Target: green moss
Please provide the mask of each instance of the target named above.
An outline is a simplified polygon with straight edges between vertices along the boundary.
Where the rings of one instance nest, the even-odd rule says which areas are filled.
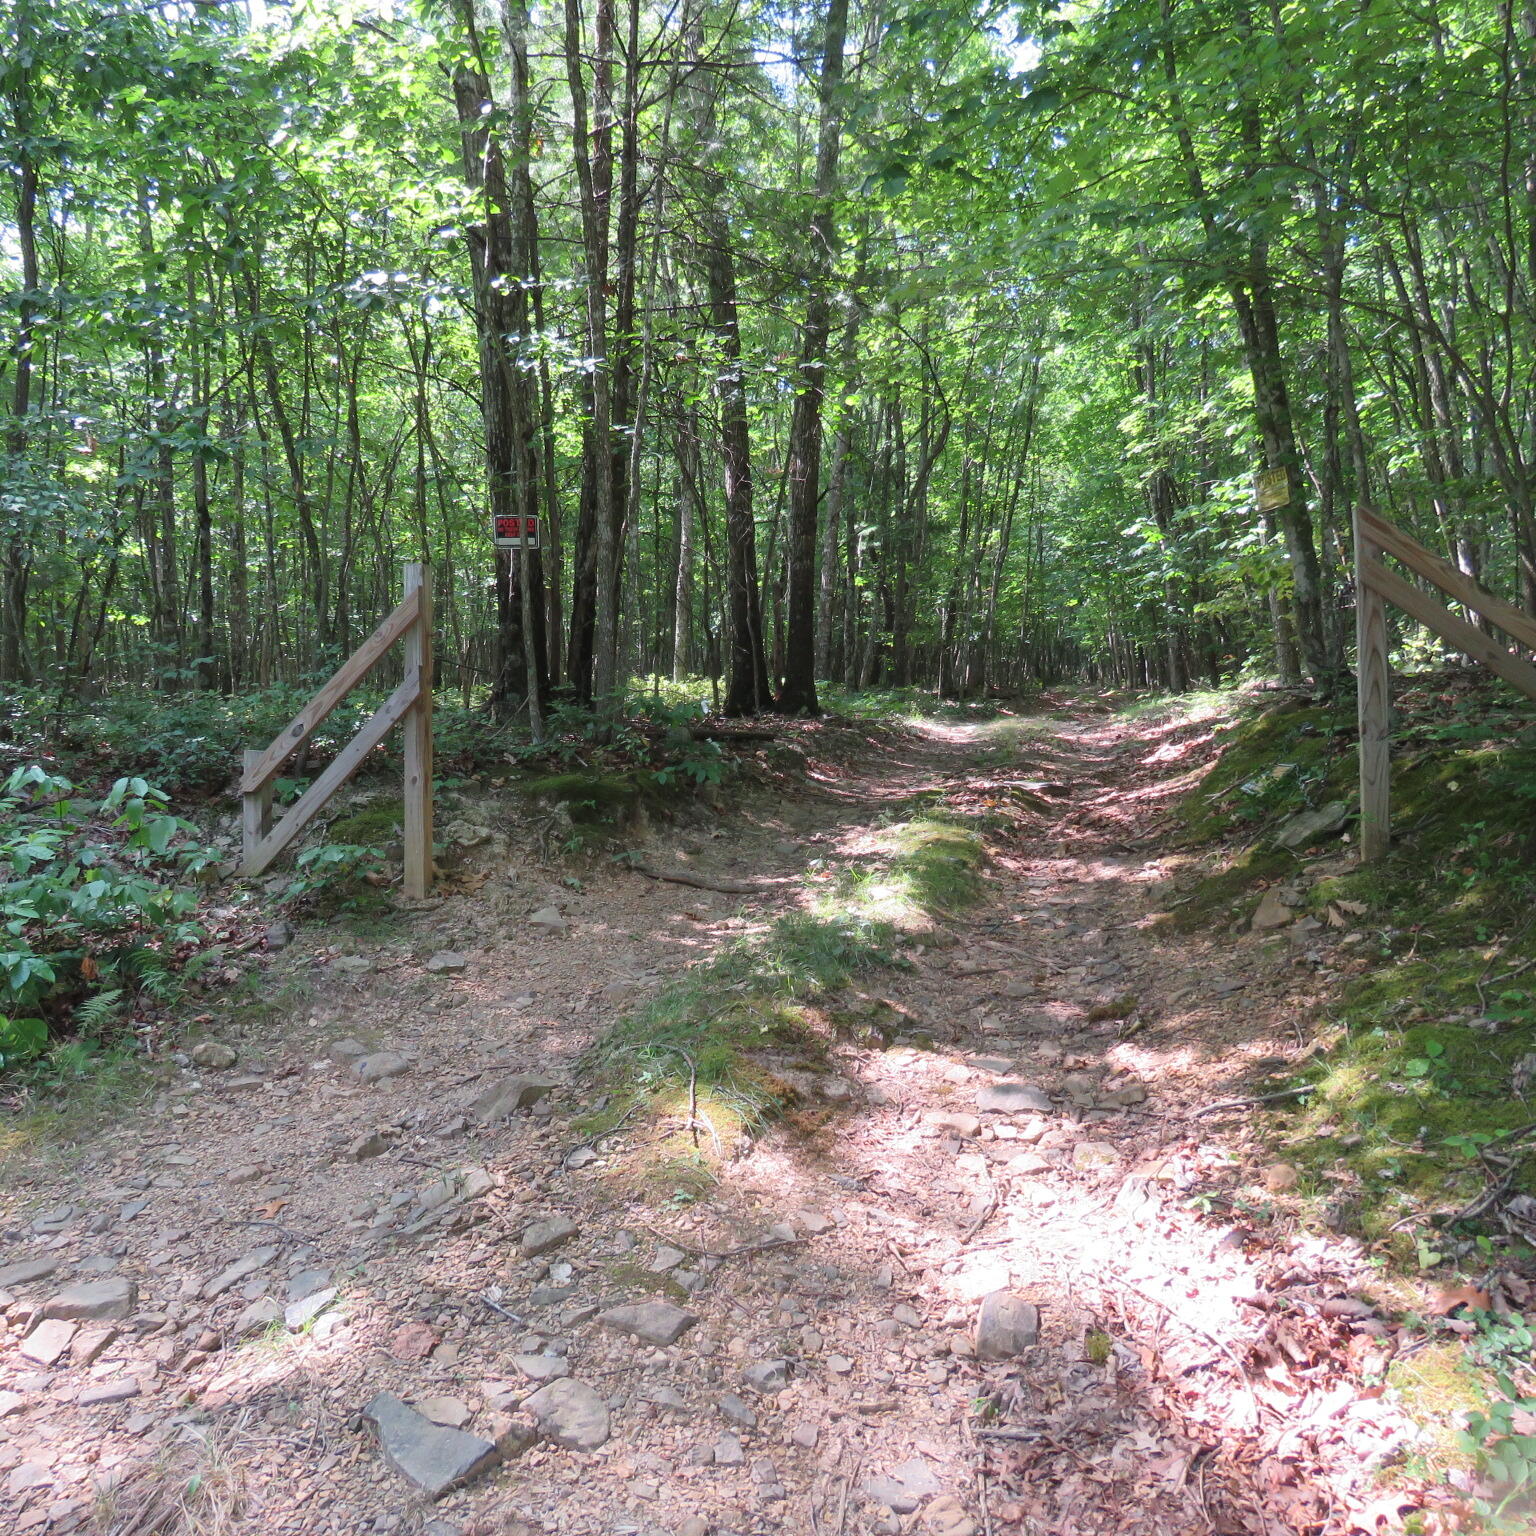
[[[624,1261],[614,1261],[605,1266],[609,1279],[615,1286],[631,1291],[640,1291],[660,1294],[679,1302],[686,1301],[690,1294],[683,1286],[664,1273],[649,1270],[640,1265]]]
[[[1228,923],[1250,910],[1254,902],[1250,900],[1260,883],[1282,879],[1294,874],[1298,866],[1295,856],[1284,850],[1260,844],[1242,849],[1225,862],[1219,870],[1203,878],[1195,890],[1174,910],[1173,927],[1180,932],[1190,932],[1213,923]]]
[[[397,797],[380,796],[355,807],[329,824],[325,839],[328,843],[355,845],[367,847],[383,847],[400,836],[404,818],[403,802]]]
[[[618,826],[648,799],[659,795],[653,774],[639,773],[626,775],[572,772],[531,779],[518,787],[531,798],[565,806],[576,826]]]

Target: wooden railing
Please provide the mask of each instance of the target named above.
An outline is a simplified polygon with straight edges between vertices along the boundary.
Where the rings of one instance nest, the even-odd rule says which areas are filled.
[[[1536,668],[1381,562],[1387,554],[1502,631],[1522,647],[1536,652],[1536,620],[1483,588],[1471,578],[1368,509],[1357,506],[1354,517],[1358,660],[1359,755],[1361,811],[1360,848],[1363,862],[1384,856],[1390,842],[1390,679],[1385,604],[1389,601],[1460,650],[1536,700]]]
[[[246,750],[241,785],[243,812],[243,874],[259,875],[285,850],[398,722],[404,721],[404,891],[409,898],[425,897],[432,877],[432,598],[425,565],[413,562],[404,564],[404,599],[265,750]],[[404,677],[397,688],[274,826],[272,808],[274,781],[287,759],[300,749],[349,692],[362,682],[398,639],[404,641]]]

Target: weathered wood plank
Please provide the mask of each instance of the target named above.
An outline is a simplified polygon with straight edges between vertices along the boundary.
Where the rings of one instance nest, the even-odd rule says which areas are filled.
[[[404,569],[407,597],[414,595],[418,603],[418,619],[405,634],[405,665],[421,679],[416,701],[406,718],[404,729],[404,816],[403,891],[409,899],[422,900],[430,889],[433,872],[433,809],[432,798],[433,760],[432,714],[433,705],[432,596],[426,565],[409,562]]]
[[[421,678],[417,671],[408,669],[406,678],[299,799],[247,855],[242,872],[249,876],[260,874],[284,851],[374,748],[380,744],[393,726],[409,713],[421,695]]]
[[[1512,655],[1497,642],[1451,612],[1440,603],[1373,558],[1365,558],[1358,563],[1363,583],[1439,634],[1455,647],[1496,673],[1531,698],[1536,700],[1536,667]]]
[[[270,831],[273,784],[269,779],[260,789],[242,793],[242,858],[244,866],[249,866],[257,847]],[[249,774],[263,757],[262,749],[247,749],[244,754],[243,771]]]
[[[325,684],[253,763],[248,753],[240,788],[243,794],[254,793],[276,776],[286,760],[304,743],[350,691],[361,682],[394,643],[420,620],[421,598],[418,591],[407,591],[401,602]]]
[[[1384,599],[1365,577],[1365,566],[1379,563],[1380,546],[1375,539],[1370,516],[1357,507],[1355,517],[1357,656],[1358,741],[1361,813],[1360,848],[1362,862],[1371,862],[1385,855],[1390,844],[1390,678],[1388,640]]]
[[[1363,507],[1357,511],[1357,547],[1363,530],[1367,543],[1399,560],[1443,590],[1456,601],[1486,618],[1524,647],[1536,651],[1536,620],[1504,600],[1487,591],[1448,561],[1434,554],[1395,526]]]

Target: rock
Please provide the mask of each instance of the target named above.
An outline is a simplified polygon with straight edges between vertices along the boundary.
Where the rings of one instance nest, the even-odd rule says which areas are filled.
[[[1015,1081],[1003,1081],[983,1087],[977,1094],[977,1108],[984,1113],[998,1113],[1013,1114],[1029,1112],[1044,1113],[1051,1111],[1050,1097],[1038,1086]]]
[[[436,1425],[456,1429],[461,1428],[471,1418],[471,1411],[467,1404],[458,1399],[447,1396],[435,1396],[417,1400],[411,1405],[415,1411]]]
[[[69,1348],[77,1330],[77,1325],[61,1320],[44,1320],[18,1346],[22,1355],[40,1365],[51,1368]]]
[[[798,1225],[808,1234],[819,1235],[835,1228],[836,1224],[834,1219],[818,1211],[812,1210],[796,1211],[795,1219]]]
[[[519,1246],[524,1258],[533,1258],[555,1249],[576,1236],[579,1229],[576,1223],[563,1216],[556,1216],[531,1224],[521,1235]]]
[[[41,1258],[17,1262],[0,1268],[0,1287],[6,1288],[23,1285],[46,1279],[53,1275],[58,1269],[58,1260],[54,1258]]]
[[[283,1312],[283,1322],[290,1332],[300,1332],[333,1302],[338,1294],[337,1287],[326,1287],[288,1304]]]
[[[238,1053],[235,1048],[222,1041],[201,1041],[191,1051],[191,1058],[194,1065],[202,1069],[222,1070],[232,1068],[238,1063]]]
[[[1265,892],[1251,920],[1252,931],[1269,931],[1283,927],[1291,922],[1294,914],[1291,909],[1281,898],[1277,890],[1271,889]]]
[[[974,1520],[967,1516],[959,1499],[952,1495],[946,1494],[932,1501],[925,1510],[923,1516],[924,1528],[933,1536],[976,1536],[978,1528]]]
[[[27,1400],[19,1393],[7,1390],[0,1389],[0,1420],[24,1410]]]
[[[1039,1315],[1036,1307],[1012,1291],[998,1289],[982,1299],[974,1335],[975,1354],[984,1361],[1000,1361],[1013,1359],[1038,1343]]]
[[[368,1047],[362,1042],[350,1037],[331,1042],[326,1049],[326,1057],[338,1066],[349,1066],[357,1060],[369,1054]]]
[[[757,1415],[743,1399],[732,1393],[726,1393],[719,1399],[717,1406],[720,1413],[730,1422],[751,1431],[757,1427]]]
[[[921,1326],[922,1319],[919,1313],[909,1305],[899,1304],[892,1311],[893,1320],[902,1325],[909,1328],[917,1328]]]
[[[571,1374],[569,1363],[563,1356],[541,1354],[520,1354],[512,1357],[512,1363],[527,1379],[541,1383],[567,1377]]]
[[[689,1516],[677,1529],[676,1536],[711,1536],[712,1527],[707,1519],[702,1516]]]
[[[203,1285],[201,1292],[203,1299],[213,1300],[270,1262],[277,1255],[277,1248],[269,1246],[251,1250]]]
[[[608,1407],[591,1386],[573,1379],[566,1378],[550,1382],[531,1395],[522,1406],[538,1419],[541,1430],[558,1445],[570,1450],[591,1451],[603,1446],[611,1435]]]
[[[1112,1167],[1119,1161],[1119,1150],[1111,1143],[1103,1141],[1086,1141],[1077,1143],[1072,1150],[1072,1163],[1075,1168],[1081,1171],[1097,1170]]]
[[[514,1113],[538,1103],[558,1086],[557,1079],[531,1074],[520,1074],[503,1079],[481,1092],[473,1102],[472,1113],[482,1124],[491,1124],[505,1119]]]
[[[528,925],[546,934],[552,935],[566,931],[570,925],[554,906],[546,906],[533,913],[528,920]]]
[[[133,1310],[138,1300],[138,1289],[135,1283],[119,1276],[71,1286],[50,1299],[44,1306],[43,1315],[48,1318],[69,1321],[100,1321],[126,1318]]]
[[[744,1451],[740,1440],[736,1435],[725,1434],[712,1446],[712,1458],[715,1465],[731,1467],[744,1465],[745,1460]]]
[[[298,1302],[330,1285],[332,1276],[330,1269],[309,1269],[294,1275],[289,1279],[286,1290],[286,1294],[288,1302]]]
[[[776,1393],[788,1385],[789,1377],[789,1363],[785,1359],[752,1362],[744,1369],[743,1378],[747,1385],[760,1394],[769,1395]]]
[[[1349,809],[1343,802],[1331,801],[1313,810],[1300,813],[1284,822],[1275,833],[1274,841],[1280,847],[1294,851],[1304,848],[1324,837],[1342,832],[1349,821]]]
[[[805,1421],[793,1426],[790,1437],[794,1444],[806,1449],[815,1449],[819,1439],[819,1427],[815,1422]]]
[[[351,1073],[359,1081],[366,1084],[394,1077],[410,1071],[410,1064],[404,1057],[392,1052],[375,1052],[356,1058],[351,1064]]]
[[[389,1393],[378,1393],[364,1410],[364,1419],[373,1427],[383,1455],[390,1465],[434,1499],[466,1483],[501,1459],[495,1444],[459,1430],[436,1425]]]
[[[249,1339],[253,1334],[264,1333],[275,1324],[286,1321],[282,1303],[272,1296],[258,1296],[229,1326],[229,1336],[234,1339]]]
[[[424,967],[428,973],[439,975],[456,975],[464,972],[468,965],[468,958],[461,953],[449,950],[436,953],[427,959]]]
[[[441,1334],[428,1324],[419,1321],[406,1324],[397,1329],[390,1342],[389,1352],[395,1359],[407,1362],[417,1362],[428,1358],[441,1340]]]
[[[1296,1189],[1300,1179],[1300,1170],[1293,1165],[1281,1162],[1266,1166],[1262,1176],[1265,1188],[1272,1193],[1286,1193]]]
[[[392,1145],[393,1135],[387,1129],[380,1128],[360,1137],[349,1145],[347,1152],[348,1160],[361,1162],[386,1153]]]
[[[268,950],[280,950],[289,946],[296,936],[296,930],[292,924],[284,920],[280,920],[267,926],[263,935],[263,942]]]
[[[933,1128],[966,1139],[973,1139],[979,1136],[982,1123],[977,1115],[950,1111],[930,1111],[924,1115],[924,1123]]]
[[[664,1302],[647,1302],[610,1308],[598,1314],[597,1321],[605,1326],[660,1346],[669,1346],[700,1321],[696,1315]]]
[[[129,1400],[141,1394],[140,1383],[130,1377],[121,1380],[82,1389],[74,1400],[81,1406],[101,1406]]]
[[[835,1374],[844,1375],[851,1373],[854,1368],[854,1361],[843,1355],[834,1353],[828,1355],[825,1360],[826,1368]]]
[[[886,1477],[876,1477],[865,1480],[863,1491],[869,1498],[886,1507],[896,1514],[910,1513],[919,1507],[921,1500],[907,1490],[895,1479]]]

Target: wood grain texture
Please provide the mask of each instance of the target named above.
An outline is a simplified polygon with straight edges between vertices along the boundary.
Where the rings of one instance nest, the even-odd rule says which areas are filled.
[[[419,593],[408,590],[401,602],[325,684],[263,752],[247,758],[241,784],[242,793],[254,793],[275,777],[289,756],[299,749],[349,692],[362,681],[393,644],[419,621],[421,606]]]
[[[416,597],[418,608],[417,620],[405,634],[405,665],[420,678],[416,700],[404,722],[404,845],[403,890],[408,899],[419,900],[427,895],[433,879],[433,837],[432,638],[433,604],[427,565],[413,562],[405,565],[406,598]]]
[[[1355,516],[1358,738],[1361,819],[1360,848],[1362,862],[1371,862],[1384,856],[1390,844],[1390,671],[1385,605],[1382,595],[1365,579],[1367,566],[1379,564],[1380,547],[1375,541],[1369,515],[1357,508]]]

